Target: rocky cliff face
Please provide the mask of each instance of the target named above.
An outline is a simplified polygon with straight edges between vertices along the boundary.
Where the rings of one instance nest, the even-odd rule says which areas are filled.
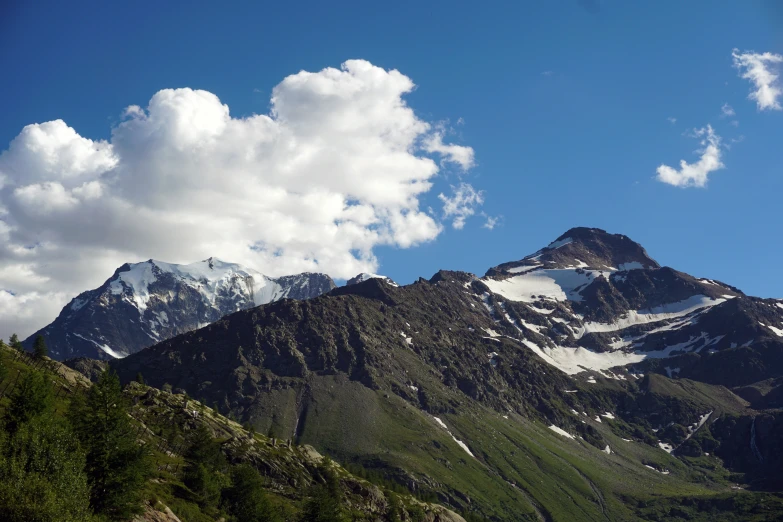
[[[597,229],[576,228],[570,231],[541,251],[518,262],[506,263],[489,270],[475,286],[486,290],[483,295],[491,315],[504,327],[512,326],[543,359],[566,373],[574,375],[590,370],[607,375],[612,375],[611,368],[618,367],[643,373],[650,369],[675,377],[691,377],[710,383],[736,387],[783,374],[783,301],[746,296],[739,289],[719,281],[695,277],[660,265],[648,256],[643,248],[624,236],[613,235]]]
[[[46,338],[51,357],[62,360],[77,357],[104,359],[122,357],[179,334],[200,328],[230,313],[286,298],[307,299],[323,294],[336,286],[331,278],[324,274],[306,273],[276,278],[271,278],[240,265],[211,258],[187,265],[178,265],[152,260],[140,263],[123,265],[99,288],[80,294],[65,307],[55,321],[27,339],[29,345],[38,333]]]

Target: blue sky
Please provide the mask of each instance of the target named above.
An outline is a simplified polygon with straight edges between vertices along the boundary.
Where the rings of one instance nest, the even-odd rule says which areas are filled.
[[[636,2],[576,0],[487,6],[468,2],[369,2],[237,3],[230,8],[213,2],[5,3],[0,18],[0,145],[4,151],[26,125],[61,119],[85,139],[110,140],[128,105],[144,107],[160,89],[185,87],[210,91],[229,107],[233,118],[269,113],[271,90],[285,78],[302,70],[314,72],[357,58],[387,70],[396,69],[415,83],[416,89],[402,97],[419,119],[444,130],[443,141],[473,149],[475,166],[465,171],[447,160],[417,201],[423,210],[430,206],[444,230],[433,239],[406,249],[397,244],[373,246],[381,272],[405,284],[443,268],[482,272],[497,263],[519,258],[545,245],[572,226],[592,226],[627,235],[644,245],[659,262],[693,274],[725,281],[755,295],[783,297],[781,196],[783,192],[783,110],[760,110],[748,96],[754,86],[733,67],[732,51],[783,54],[783,9],[770,2]],[[679,188],[654,179],[661,164],[677,168],[680,161],[698,162],[702,145],[692,132],[710,125],[720,140],[720,160],[725,167],[710,173],[705,187]],[[442,215],[438,195],[463,181],[483,192],[483,203],[458,231]],[[489,231],[480,212],[499,220]],[[720,107],[728,103],[736,114],[725,118]]]

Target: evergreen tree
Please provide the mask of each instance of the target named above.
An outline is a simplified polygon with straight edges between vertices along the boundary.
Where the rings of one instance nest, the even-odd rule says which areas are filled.
[[[219,442],[213,436],[209,429],[202,425],[191,435],[190,444],[184,455],[186,462],[183,473],[183,481],[193,494],[195,499],[202,507],[215,509],[218,505],[223,487],[227,485],[227,479],[223,473],[228,467]]]
[[[398,495],[392,492],[388,493],[388,504],[387,511],[386,515],[388,522],[401,522],[403,519],[403,508],[402,503]]]
[[[2,381],[6,376],[8,372],[8,371],[7,367],[5,363],[5,355],[1,350],[0,352],[0,381]],[[4,343],[0,339],[0,348],[2,348]]]
[[[143,376],[141,372],[138,372],[136,378],[136,382],[142,385],[146,384],[145,383]]]
[[[41,335],[37,335],[34,341],[33,349],[34,355],[36,359],[41,359],[48,355],[48,350],[45,341],[44,337]]]
[[[14,333],[10,336],[9,341],[9,343],[11,347],[20,351],[24,351],[24,348],[16,333]]]
[[[24,376],[21,381],[13,390],[10,397],[10,403],[5,415],[5,427],[9,434],[14,435],[23,424],[51,409],[53,402],[51,384],[41,372],[35,371],[29,371]]]
[[[264,482],[257,470],[248,464],[242,464],[231,469],[231,485],[223,493],[224,504],[234,521],[241,522],[282,522],[282,517],[269,500],[263,488]]]
[[[138,445],[135,439],[135,432],[128,417],[128,406],[122,394],[119,378],[112,370],[106,370],[81,400],[73,400],[70,415],[71,421],[86,453],[86,468],[91,489],[90,502],[95,512],[114,520],[125,520],[141,510],[141,492],[151,471],[151,465],[146,449]]]
[[[303,511],[302,522],[346,522],[347,518],[342,507],[343,496],[338,477],[332,467],[331,461],[326,457],[318,467],[318,474],[321,478],[322,482],[313,487],[310,494],[310,498],[306,504]]]
[[[84,470],[85,458],[75,437],[62,422],[47,418],[37,418],[23,425],[10,439],[2,441],[0,459],[0,519],[7,522],[43,522],[56,521],[85,522],[93,520],[89,507],[89,488]]]

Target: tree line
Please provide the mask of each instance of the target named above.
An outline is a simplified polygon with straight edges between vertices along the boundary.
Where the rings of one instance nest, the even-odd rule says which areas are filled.
[[[51,373],[25,366],[16,378],[14,387],[0,405],[3,411],[0,421],[0,520],[11,522],[75,522],[126,521],[141,511],[150,494],[146,488],[155,471],[152,451],[136,438],[139,431],[130,415],[130,406],[115,372],[107,370],[86,391],[72,394],[64,414],[56,413]],[[265,489],[265,478],[250,464],[228,464],[220,443],[205,425],[189,434],[179,479],[182,485],[176,495],[199,509],[182,520],[214,520],[220,518],[233,522],[282,522],[287,519],[308,522],[343,522],[348,520],[338,476],[327,460],[315,470],[316,483],[299,509],[293,510],[271,500]],[[0,339],[0,382],[8,376],[7,354]],[[40,336],[34,343],[34,359],[46,357],[46,344]],[[14,334],[9,340],[10,347],[25,351]]]

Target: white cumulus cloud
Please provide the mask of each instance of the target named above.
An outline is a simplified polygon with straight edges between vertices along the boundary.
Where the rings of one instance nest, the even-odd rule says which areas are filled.
[[[657,169],[657,179],[664,183],[683,188],[690,187],[704,187],[707,183],[709,174],[724,167],[721,158],[721,138],[716,134],[711,126],[707,125],[703,128],[694,130],[694,137],[700,137],[703,148],[698,151],[701,155],[697,162],[689,164],[684,160],[680,160],[680,168],[676,169],[662,164]]]
[[[424,209],[444,161],[466,171],[475,164],[473,148],[446,142],[443,129],[418,117],[404,99],[416,87],[411,79],[396,70],[385,70],[362,60],[350,60],[338,68],[289,75],[272,90],[270,113],[236,118],[214,93],[186,88],[160,90],[144,106],[132,105],[123,110],[123,121],[112,129],[110,141],[96,141],[83,136],[60,120],[26,126],[0,156],[0,335],[7,336],[13,329],[23,336],[51,321],[67,300],[84,290],[98,286],[121,264],[152,258],[173,262],[191,262],[213,256],[248,265],[270,275],[320,270],[340,279],[379,268],[374,249],[385,244],[406,248],[436,239],[444,226]],[[445,216],[459,229],[482,201],[481,191],[459,189],[452,198],[442,198]]]
[[[735,48],[732,53],[734,66],[740,71],[740,77],[747,79],[753,84],[754,88],[749,95],[749,99],[755,100],[759,110],[782,110],[778,99],[783,91],[778,81],[778,75],[774,69],[783,61],[783,55],[768,52],[762,53],[757,53],[750,51],[741,53]]]

